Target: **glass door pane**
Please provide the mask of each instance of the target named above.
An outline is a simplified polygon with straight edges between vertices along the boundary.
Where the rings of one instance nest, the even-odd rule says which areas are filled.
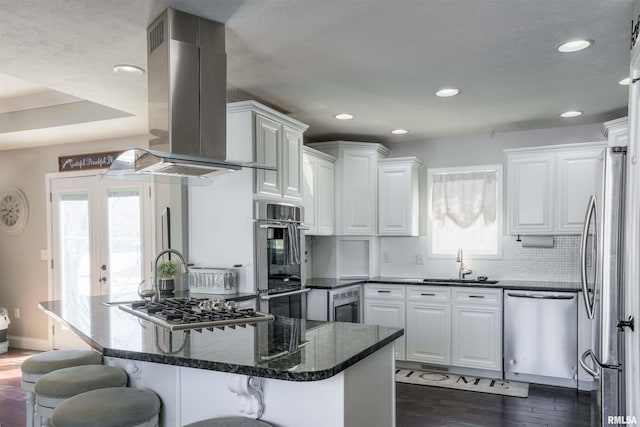
[[[107,195],[107,234],[108,238],[107,247],[108,252],[107,263],[109,270],[107,292],[111,301],[115,300],[136,299],[138,286],[143,278],[143,239],[141,201],[141,189],[123,189],[121,190],[108,190]]]
[[[60,278],[62,285],[60,298],[64,300],[70,300],[78,296],[88,296],[91,292],[91,242],[89,218],[89,199],[88,194],[61,194],[59,204],[59,228]]]

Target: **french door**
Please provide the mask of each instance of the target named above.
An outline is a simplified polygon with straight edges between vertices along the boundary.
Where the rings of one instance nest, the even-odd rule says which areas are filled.
[[[151,194],[149,184],[106,179],[101,175],[53,178],[50,183],[51,221],[50,228],[51,232],[53,299],[61,301],[65,316],[85,323],[89,327],[92,321],[86,297],[97,297],[103,302],[125,301],[138,299],[137,294],[138,285],[150,273],[152,242]],[[54,325],[53,348],[64,348],[77,345],[77,340],[60,325]]]

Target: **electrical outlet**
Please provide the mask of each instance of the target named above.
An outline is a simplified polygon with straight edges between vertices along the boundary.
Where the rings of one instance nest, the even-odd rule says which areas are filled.
[[[415,254],[413,257],[413,263],[417,265],[421,265],[424,264],[423,258],[422,254]]]
[[[389,263],[389,256],[388,252],[384,252],[383,255],[383,263]]]
[[[21,318],[20,317],[20,308],[15,308],[14,311],[14,317],[17,319]]]

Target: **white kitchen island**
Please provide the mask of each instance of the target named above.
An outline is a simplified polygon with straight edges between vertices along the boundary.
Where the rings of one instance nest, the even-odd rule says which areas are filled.
[[[404,333],[401,329],[359,324],[309,321],[277,317],[274,321],[258,323],[254,326],[182,332],[172,332],[120,310],[115,306],[105,306],[96,298],[87,301],[85,313],[65,311],[60,301],[43,302],[40,307],[50,315],[65,322],[86,342],[104,355],[105,363],[124,367],[129,374],[130,386],[154,390],[162,400],[161,426],[171,427],[218,416],[242,415],[263,420],[281,427],[291,426],[344,427],[395,426],[394,341]]]

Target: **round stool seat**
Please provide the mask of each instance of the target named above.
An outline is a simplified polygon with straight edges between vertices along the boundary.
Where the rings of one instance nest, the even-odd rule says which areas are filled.
[[[87,365],[102,365],[102,355],[92,350],[53,350],[32,356],[24,361],[21,366],[22,376],[22,381],[34,383],[43,375],[56,370],[74,366]]]
[[[53,412],[51,419],[51,425],[55,427],[129,427],[141,425],[157,417],[160,410],[160,400],[155,393],[139,389],[117,387],[119,388],[105,388],[86,392],[70,398],[61,403]]]
[[[34,423],[34,411],[35,407],[34,400],[35,396],[34,389],[36,381],[42,376],[56,370],[74,366],[89,365],[102,365],[102,355],[92,350],[55,350],[37,354],[25,360],[21,365],[22,376],[21,385],[22,389],[27,392],[27,398],[25,402],[26,408],[26,427],[33,427]]]
[[[263,421],[259,420],[252,419],[244,417],[226,417],[204,420],[188,424],[183,427],[272,427],[272,425]]]
[[[102,365],[84,365],[57,370],[42,376],[37,382],[35,386],[36,400],[36,405],[51,408],[55,408],[63,400],[88,391],[104,388],[117,387],[126,387],[128,379],[126,372],[122,369],[118,367]]]

